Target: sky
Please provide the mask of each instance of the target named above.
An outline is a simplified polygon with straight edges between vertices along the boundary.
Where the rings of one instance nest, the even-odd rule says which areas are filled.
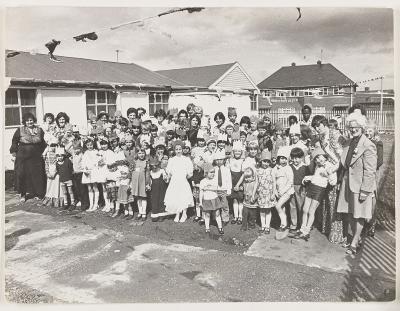
[[[50,7],[21,7],[17,8],[7,8],[5,48],[26,51],[32,49],[40,53],[48,53],[43,44],[54,38],[62,41],[55,51],[55,55],[78,57],[111,61],[116,61],[116,49],[120,50],[119,55],[119,62],[134,63],[152,70],[157,70],[222,64],[238,61],[253,80],[257,84],[283,66],[290,66],[293,61],[298,65],[315,64],[321,57],[323,63],[330,63],[355,82],[383,76],[383,89],[393,89],[394,83],[393,14],[391,9],[363,8],[319,8],[305,7],[301,9],[302,17],[296,22],[298,15],[296,8],[235,8],[231,7],[217,8],[208,8],[198,13],[181,12],[149,20],[143,24],[127,26],[113,31],[108,30],[110,26],[155,15],[171,8],[118,7],[114,8]],[[96,31],[99,37],[96,41],[76,42],[71,37],[84,33]],[[373,89],[380,89],[380,80],[359,85],[359,91],[367,86]]]

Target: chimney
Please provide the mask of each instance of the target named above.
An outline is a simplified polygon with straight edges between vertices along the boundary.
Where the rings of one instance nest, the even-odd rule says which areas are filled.
[[[365,87],[365,91],[368,92],[370,91],[370,87]]]
[[[319,61],[318,59],[317,63],[321,68],[322,63],[320,59]]]
[[[292,61],[291,66],[296,66],[296,64],[297,63],[293,62]]]

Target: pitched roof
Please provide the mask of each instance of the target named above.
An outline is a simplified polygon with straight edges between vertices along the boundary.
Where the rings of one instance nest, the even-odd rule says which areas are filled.
[[[93,82],[131,84],[142,84],[152,86],[181,86],[181,84],[157,73],[135,64],[131,63],[121,63],[106,61],[60,56],[56,57],[63,61],[59,63],[50,60],[49,56],[45,54],[32,54],[25,52],[21,52],[17,55],[6,59],[6,76],[11,78],[20,79],[33,79],[45,81],[64,81],[87,82]]]
[[[234,63],[206,66],[185,68],[166,70],[160,70],[156,72],[169,78],[188,86],[193,86],[204,87],[208,88],[210,86],[236,63]]]
[[[257,85],[259,89],[267,89],[291,88],[331,86],[342,85],[351,83],[355,83],[331,64],[327,63],[328,64],[323,64],[303,65],[299,66],[295,65],[282,67],[277,71]]]

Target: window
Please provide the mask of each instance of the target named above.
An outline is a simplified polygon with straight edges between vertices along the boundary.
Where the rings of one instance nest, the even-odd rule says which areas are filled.
[[[328,95],[328,88],[323,88],[319,90],[318,95]]]
[[[299,96],[299,91],[297,90],[291,90],[290,93],[290,95],[288,96],[295,97]]]
[[[11,89],[6,90],[5,109],[5,126],[18,126],[22,124],[22,117],[25,113],[29,112],[36,116],[36,107],[35,103],[36,97],[36,89]]]
[[[263,92],[263,96],[268,97],[272,96],[276,96],[275,91],[273,90],[264,90]]]
[[[168,109],[169,93],[165,92],[163,93],[149,93],[149,115],[153,116],[154,114],[157,110],[162,109],[167,113]]]
[[[251,111],[255,111],[259,110],[257,108],[257,96],[256,94],[252,94],[251,96],[250,94],[250,101],[251,107]]]
[[[304,90],[304,96],[313,96],[313,92],[310,90]]]
[[[345,92],[344,91],[342,88],[336,87],[334,88],[333,89],[333,94],[336,95],[341,95]]]
[[[86,90],[86,96],[87,118],[89,119],[91,114],[97,116],[101,111],[105,111],[111,116],[113,116],[116,110],[116,100],[117,94],[111,91],[102,91]]]

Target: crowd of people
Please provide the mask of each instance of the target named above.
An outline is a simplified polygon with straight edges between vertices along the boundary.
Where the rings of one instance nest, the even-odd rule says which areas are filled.
[[[23,115],[23,124],[14,134],[10,151],[15,162],[15,186],[21,202],[31,197],[36,200],[42,200],[43,206],[82,211],[89,213],[100,211],[112,217],[122,217],[129,221],[146,220],[148,216],[155,222],[171,218],[176,222],[186,222],[189,212],[193,213],[193,222],[204,226],[206,232],[210,232],[210,224],[214,219],[221,236],[226,225],[240,225],[240,230],[254,230],[258,222],[260,234],[270,234],[272,216],[277,224],[276,239],[290,238],[308,240],[316,223],[332,243],[341,243],[349,254],[356,254],[365,232],[373,236],[376,207],[376,172],[382,164],[383,145],[379,138],[374,120],[368,120],[363,106],[353,105],[346,117],[346,130],[340,131],[337,120],[318,115],[311,117],[313,109],[305,104],[300,121],[295,115],[289,117],[289,127],[285,129],[281,122],[272,122],[270,116],[242,116],[239,121],[235,108],[229,108],[226,116],[221,112],[216,113],[211,121],[199,106],[189,104],[187,109],[173,114],[158,109],[151,118],[144,108],[129,108],[125,119],[119,110],[110,117],[105,111],[90,119],[87,127],[77,128],[65,112],[56,114],[46,113],[42,124],[38,125],[35,116],[29,113]]]

